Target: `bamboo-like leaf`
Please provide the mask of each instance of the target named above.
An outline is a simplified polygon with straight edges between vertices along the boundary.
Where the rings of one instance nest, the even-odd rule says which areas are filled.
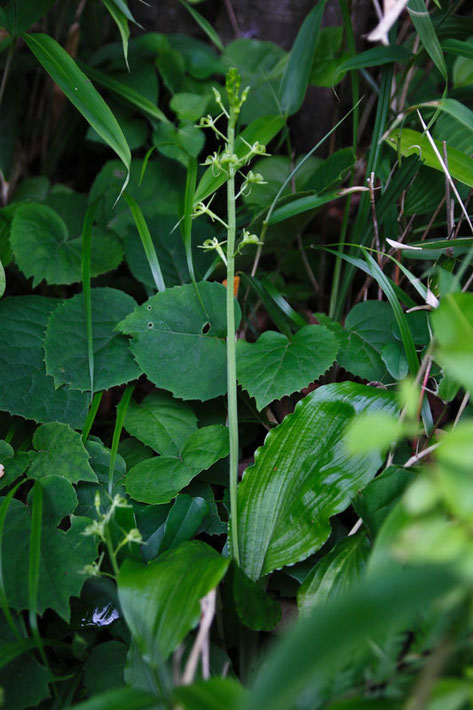
[[[81,68],[88,77],[96,83],[113,92],[120,98],[146,116],[169,124],[169,120],[165,115],[156,105],[141,93],[119,80],[107,75],[95,68],[84,64],[80,64]]]
[[[468,41],[464,41],[456,39],[447,39],[441,42],[441,49],[446,52],[458,56],[467,57],[465,58],[473,59],[473,44]]]
[[[307,211],[313,210],[340,197],[339,191],[335,191],[321,195],[308,195],[301,197],[295,196],[274,211],[269,220],[269,224],[275,224]]]
[[[406,128],[392,130],[385,139],[388,144],[396,151],[400,150],[401,154],[406,157],[415,154],[428,166],[443,172],[442,168],[436,155],[426,135],[414,130]],[[458,180],[473,188],[473,165],[470,157],[464,153],[452,147],[447,145],[448,169],[451,177]],[[443,155],[443,147],[441,141],[434,141],[441,155]]]
[[[447,80],[447,69],[441,46],[438,39],[429,13],[426,7],[424,0],[409,0],[407,7],[412,21],[420,39],[425,49],[444,79]]]
[[[181,224],[182,233],[185,249],[188,269],[193,283],[196,281],[195,276],[192,254],[192,217],[194,201],[194,196],[196,188],[197,170],[197,161],[195,157],[189,155],[188,162],[184,203],[184,212]]]
[[[37,33],[24,35],[23,39],[39,62],[71,102],[100,136],[115,152],[126,167],[127,175],[122,190],[126,187],[129,178],[131,155],[129,147],[121,129],[113,114],[103,99],[67,52],[49,35]]]
[[[311,10],[305,19],[295,39],[280,85],[280,97],[281,109],[286,116],[290,116],[298,111],[302,105],[309,81],[316,46],[326,1],[327,0],[319,0],[315,7]]]
[[[128,60],[128,42],[130,34],[127,17],[124,13],[113,0],[103,0],[103,2],[118,28],[121,37],[124,57],[128,71],[130,71]]]
[[[305,558],[321,547],[330,534],[330,517],[345,509],[354,495],[373,478],[382,461],[379,451],[365,455],[351,455],[346,447],[344,429],[350,419],[363,411],[395,413],[396,405],[392,393],[349,382],[322,386],[306,397],[297,405],[295,412],[269,433],[262,448],[257,451],[254,465],[247,469],[238,489],[239,526],[238,530],[241,568],[250,579],[256,580],[272,571]]]
[[[212,26],[203,16],[184,0],[178,0],[186,9],[215,46],[222,52],[224,51],[224,47],[222,42],[220,38],[217,33]]]
[[[133,216],[148,262],[157,290],[161,292],[165,291],[165,285],[161,269],[155,248],[143,214],[138,204],[131,195],[125,193],[124,197],[129,206]]]
[[[390,45],[386,46],[378,46],[357,54],[353,57],[340,64],[337,69],[337,73],[343,73],[350,70],[360,69],[374,66],[378,66],[392,62],[401,62],[409,60],[411,54],[406,48],[401,45]]]

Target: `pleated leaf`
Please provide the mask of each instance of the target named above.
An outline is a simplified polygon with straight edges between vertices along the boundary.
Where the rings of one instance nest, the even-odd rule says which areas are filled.
[[[376,451],[363,455],[351,455],[347,448],[345,431],[347,423],[356,415],[364,411],[394,413],[397,407],[392,392],[350,382],[324,385],[298,403],[294,413],[268,434],[264,444],[256,453],[255,464],[247,469],[238,490],[238,504],[239,522],[238,528],[241,568],[250,579],[256,580],[274,570],[304,559],[321,547],[331,533],[330,517],[346,509],[355,495],[374,477],[382,462],[382,456]]]

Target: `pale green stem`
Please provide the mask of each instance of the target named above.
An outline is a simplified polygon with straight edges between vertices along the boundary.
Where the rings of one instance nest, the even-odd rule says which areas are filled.
[[[239,564],[237,497],[238,471],[238,422],[236,366],[235,319],[234,294],[233,288],[234,280],[234,261],[236,230],[235,190],[235,168],[230,164],[227,185],[227,216],[228,220],[227,243],[227,283],[226,306],[227,328],[227,392],[230,458],[229,463],[229,479],[230,501],[232,554],[237,564]],[[227,150],[231,155],[234,151],[234,141],[236,117],[232,107],[228,124],[228,139]]]

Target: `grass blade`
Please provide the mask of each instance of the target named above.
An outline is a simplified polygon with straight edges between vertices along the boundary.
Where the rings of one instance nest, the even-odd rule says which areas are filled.
[[[302,105],[309,81],[313,60],[326,0],[320,0],[316,6],[307,15],[296,37],[282,78],[279,92],[281,108],[286,117],[297,112]]]
[[[100,405],[103,394],[102,392],[95,393],[90,406],[88,412],[84,425],[82,433],[82,441],[85,443],[87,440],[98,410]]]
[[[425,49],[441,74],[445,81],[447,81],[447,69],[441,46],[436,34],[430,15],[426,7],[424,0],[409,0],[407,8],[414,26]]]
[[[21,640],[21,636],[11,614],[6,593],[5,584],[3,574],[3,532],[7,513],[12,499],[18,489],[24,481],[20,481],[10,490],[3,500],[0,506],[0,606],[7,622],[16,638]]]
[[[118,123],[108,106],[89,80],[66,51],[50,36],[38,33],[23,35],[23,39],[39,62],[72,103],[99,135],[114,150],[125,166],[128,173],[122,188],[123,192],[129,179],[131,160],[131,154],[128,144]]]
[[[84,220],[82,232],[82,241],[81,260],[82,280],[85,305],[86,326],[87,340],[87,348],[90,382],[90,398],[92,403],[94,396],[94,359],[93,344],[92,321],[91,286],[91,253],[92,229],[94,217],[98,205],[97,201],[88,207]]]
[[[108,491],[109,495],[112,495],[115,466],[120,438],[127,409],[134,389],[134,385],[127,385],[127,386],[117,407],[116,412],[116,418],[112,440],[111,452],[109,468],[108,487]]]
[[[196,188],[197,170],[197,160],[193,156],[189,156],[186,180],[184,203],[184,212],[183,219],[181,223],[181,230],[185,249],[187,264],[190,276],[193,283],[196,281],[195,276],[192,254],[192,217],[194,202],[194,196]]]
[[[29,622],[32,634],[40,654],[46,666],[49,666],[45,653],[41,637],[40,636],[37,623],[37,606],[41,552],[41,540],[43,508],[43,488],[40,481],[35,481],[32,491],[31,520],[31,526],[29,556],[29,575],[28,573]]]
[[[124,57],[128,71],[130,71],[128,60],[128,43],[130,32],[128,24],[128,20],[124,13],[117,6],[112,0],[102,0],[105,6],[118,28],[121,37]]]
[[[148,262],[157,289],[160,293],[165,290],[165,284],[156,251],[148,228],[143,214],[140,208],[134,199],[129,194],[125,192],[124,197],[132,213]]]
[[[220,38],[217,33],[212,26],[202,15],[186,2],[183,0],[178,1],[183,5],[210,40],[222,53],[224,51],[224,47],[222,42]]]

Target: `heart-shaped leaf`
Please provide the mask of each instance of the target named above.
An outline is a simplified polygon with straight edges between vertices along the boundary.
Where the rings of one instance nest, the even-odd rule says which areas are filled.
[[[240,340],[237,345],[237,375],[239,384],[255,398],[259,411],[274,400],[300,390],[319,377],[333,364],[339,348],[337,336],[324,326],[308,325],[301,329],[290,339],[280,333],[269,331],[263,333],[256,343],[250,343]]]
[[[226,393],[226,355],[225,340],[226,332],[225,287],[215,282],[198,282],[196,287],[192,284],[174,287],[152,297],[121,322],[118,327],[121,332],[132,336],[131,349],[139,365],[151,381],[160,388],[169,390],[177,397],[184,399],[199,399],[204,401]],[[240,319],[240,309],[236,304],[236,326]]]

